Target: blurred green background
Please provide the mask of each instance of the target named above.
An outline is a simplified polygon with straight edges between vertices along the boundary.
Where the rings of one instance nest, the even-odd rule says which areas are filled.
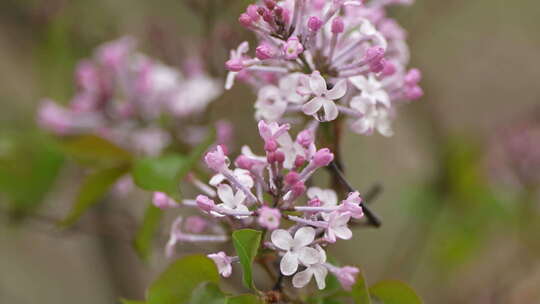
[[[524,199],[523,189],[499,184],[491,178],[485,164],[490,150],[490,142],[500,127],[521,120],[540,104],[540,34],[540,3],[532,0],[451,0],[418,0],[414,6],[393,9],[392,13],[408,31],[413,65],[424,73],[422,85],[426,93],[421,101],[402,107],[395,126],[396,135],[389,139],[378,136],[369,137],[347,134],[343,149],[347,173],[354,185],[364,192],[376,183],[383,185],[383,192],[372,205],[385,222],[381,229],[358,229],[352,241],[339,243],[330,251],[345,264],[359,264],[369,282],[384,278],[401,279],[411,284],[427,303],[540,303],[539,228],[534,223],[539,215],[524,218],[521,206],[531,200],[538,215],[538,196]],[[217,72],[227,50],[243,39],[235,20],[247,1],[223,0],[217,32],[209,32],[193,11],[180,0],[134,1],[120,0],[69,1],[64,0],[1,0],[0,5],[0,157],[0,303],[115,303],[117,297],[140,298],[146,286],[167,263],[160,248],[147,264],[140,261],[131,248],[129,239],[136,227],[131,218],[140,218],[149,193],[138,193],[127,199],[95,208],[75,230],[58,231],[55,221],[66,214],[84,173],[77,165],[65,160],[52,141],[35,127],[35,111],[40,99],[47,96],[66,103],[73,92],[73,70],[77,60],[90,56],[94,46],[126,34],[135,36],[144,50],[170,64],[176,65],[206,37],[215,37],[223,46],[223,56],[212,56]],[[256,125],[252,118],[254,98],[246,87],[238,86],[216,103],[211,114],[213,118],[225,118],[235,122],[237,142],[256,142]]]

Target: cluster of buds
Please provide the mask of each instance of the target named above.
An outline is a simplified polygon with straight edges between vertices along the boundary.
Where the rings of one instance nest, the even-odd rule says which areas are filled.
[[[325,287],[325,277],[330,272],[337,277],[345,289],[350,289],[354,283],[358,269],[354,267],[337,267],[327,262],[325,247],[340,239],[347,240],[352,237],[352,232],[348,226],[352,219],[359,219],[364,216],[362,201],[359,192],[350,192],[341,202],[334,190],[308,186],[308,180],[318,169],[328,166],[333,160],[334,154],[327,148],[317,149],[314,142],[317,123],[298,133],[294,141],[289,132],[290,125],[260,121],[258,127],[260,135],[264,142],[265,156],[256,156],[249,147],[244,146],[241,153],[234,161],[235,168],[231,168],[231,163],[225,146],[219,145],[205,155],[204,160],[207,166],[215,173],[206,185],[192,176],[191,182],[204,193],[191,200],[185,200],[181,203],[177,203],[162,193],[154,193],[154,204],[160,208],[181,208],[185,207],[198,208],[208,219],[198,218],[182,228],[182,217],[178,218],[173,225],[166,251],[169,257],[173,254],[175,246],[181,242],[225,242],[230,239],[225,231],[247,228],[261,229],[271,233],[264,234],[270,238],[263,240],[264,246],[281,258],[279,268],[282,276],[292,276],[293,287],[301,288],[307,285],[313,277],[321,290]],[[231,264],[238,261],[238,257],[226,255],[225,251],[207,255],[215,261],[221,275],[228,277],[232,272]],[[192,227],[203,227],[195,232]],[[211,229],[212,234],[202,234]]]
[[[138,52],[133,38],[125,37],[105,44],[97,49],[93,58],[82,61],[77,67],[75,75],[77,91],[66,108],[51,100],[44,100],[38,114],[38,122],[44,128],[58,135],[68,135],[90,133],[108,138],[120,145],[145,155],[157,155],[166,147],[176,134],[166,130],[180,130],[180,124],[189,117],[203,112],[209,103],[218,97],[222,91],[219,81],[210,78],[203,70],[201,65],[197,59],[193,59],[184,71],[185,74],[174,68],[161,63]],[[175,118],[175,125],[164,128],[162,119],[165,114]]]
[[[386,17],[385,7],[392,4],[408,4],[412,1],[396,0],[374,0],[367,3],[360,0],[286,0],[282,1],[266,0],[258,4],[249,5],[239,18],[239,22],[257,35],[258,41],[254,57],[248,56],[249,46],[245,41],[235,50],[231,51],[230,59],[225,64],[229,72],[226,84],[227,89],[233,86],[235,78],[245,81],[256,90],[258,98],[255,104],[256,118],[271,121],[279,121],[286,113],[303,113],[321,121],[333,121],[341,114],[348,118],[350,127],[355,133],[370,134],[376,131],[386,136],[392,136],[391,121],[395,114],[395,107],[399,102],[419,99],[424,94],[419,84],[422,74],[416,69],[407,70],[409,55],[405,32],[393,19]]]

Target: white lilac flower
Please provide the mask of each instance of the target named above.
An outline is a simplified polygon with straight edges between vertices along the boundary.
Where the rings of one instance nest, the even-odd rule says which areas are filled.
[[[308,246],[314,241],[316,232],[312,227],[302,227],[295,232],[294,239],[288,231],[280,229],[274,231],[271,236],[272,243],[278,248],[285,251],[285,253],[280,262],[280,270],[283,275],[291,275],[296,272],[300,263],[307,265],[313,264],[320,260],[320,253],[315,249]]]
[[[294,288],[300,288],[304,287],[311,281],[312,277],[315,277],[315,280],[319,289],[323,290],[326,286],[326,282],[325,280],[328,273],[328,269],[325,265],[326,259],[326,254],[324,250],[317,244],[317,251],[319,252],[319,256],[318,260],[312,263],[306,265],[306,269],[295,274],[292,281]]]
[[[371,74],[368,78],[362,75],[349,78],[349,81],[361,92],[360,97],[363,100],[369,101],[371,104],[376,105],[379,103],[389,108],[391,106],[389,97],[386,91],[382,88],[382,84]]]
[[[282,97],[282,93],[278,87],[272,85],[268,85],[259,90],[257,100],[255,104],[255,108],[256,110],[255,115],[256,119],[263,119],[269,121],[275,121],[281,118],[285,112],[287,107],[287,103]]]
[[[356,97],[351,102],[351,108],[359,113],[361,115],[356,118],[352,118],[349,125],[352,130],[357,133],[371,135],[375,130],[384,136],[388,137],[393,135],[393,131],[391,127],[391,119],[390,110],[384,107],[374,105],[360,97]]]
[[[331,121],[337,118],[339,112],[337,107],[335,101],[341,98],[345,95],[347,88],[347,84],[345,80],[338,81],[332,89],[328,90],[326,81],[319,72],[314,72],[309,79],[309,85],[311,92],[314,96],[312,99],[302,106],[303,112],[307,115],[312,115],[322,121]],[[322,109],[324,114],[319,115],[318,112]]]
[[[249,210],[244,203],[246,196],[242,191],[236,191],[236,194],[233,190],[230,185],[224,184],[220,184],[217,189],[217,195],[223,203],[216,206],[227,210],[234,211],[248,212]]]
[[[219,274],[226,278],[228,278],[232,273],[232,267],[231,263],[233,262],[233,258],[226,255],[225,252],[221,251],[220,252],[211,254],[207,254],[208,258],[212,259],[216,265],[218,269]]]
[[[236,177],[239,182],[247,188],[249,189],[253,187],[254,186],[254,182],[252,177],[248,170],[237,168],[232,171],[234,176]],[[213,186],[215,187],[227,180],[225,176],[223,174],[219,173],[212,177],[208,183]]]
[[[337,238],[347,240],[352,237],[352,232],[347,225],[351,217],[351,215],[347,213],[332,212],[326,221],[328,225],[325,232],[325,239],[331,243],[335,243]]]

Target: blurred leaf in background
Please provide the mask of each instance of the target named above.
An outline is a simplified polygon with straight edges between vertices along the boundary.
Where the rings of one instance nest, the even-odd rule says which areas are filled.
[[[57,177],[64,162],[64,157],[58,146],[49,137],[39,133],[29,132],[16,132],[5,134],[0,137],[0,191],[6,195],[8,205],[7,205],[13,216],[18,217],[23,216],[35,210],[43,203],[45,196],[54,184]]]

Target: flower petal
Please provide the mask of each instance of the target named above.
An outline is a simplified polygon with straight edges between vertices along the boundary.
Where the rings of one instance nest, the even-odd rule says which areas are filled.
[[[325,280],[328,273],[328,272],[327,268],[322,265],[315,265],[310,267],[311,270],[315,278],[318,288],[321,290],[325,288]]]
[[[219,197],[224,204],[228,206],[233,207],[237,204],[234,203],[235,197],[232,189],[229,185],[225,184],[220,184],[218,187],[217,192]]]
[[[310,244],[314,241],[316,233],[315,231],[316,230],[311,227],[301,227],[295,234],[293,247],[297,249],[304,247]]]
[[[350,79],[349,80],[356,88],[360,90],[364,90],[367,85],[368,80],[367,79],[365,76],[361,75],[353,77],[348,78]]]
[[[319,97],[315,97],[308,102],[302,106],[302,111],[307,115],[314,115],[322,107],[325,100],[324,98]]]
[[[336,236],[342,239],[347,240],[351,238],[352,236],[352,231],[346,226],[341,226],[333,229],[335,233]]]
[[[298,259],[305,265],[310,265],[315,264],[321,261],[321,256],[319,251],[313,248],[309,247],[302,247],[298,252]]]
[[[326,98],[323,104],[325,115],[325,119],[326,121],[330,121],[334,120],[338,117],[339,111],[335,103],[332,101]]]
[[[272,242],[275,246],[279,248],[287,251],[291,249],[291,246],[293,242],[293,239],[291,235],[287,231],[282,229],[279,229],[272,232],[271,237]]]
[[[347,84],[346,80],[341,79],[343,80],[338,81],[333,88],[326,93],[326,97],[332,100],[336,100],[341,98],[346,94],[347,88]]]
[[[291,275],[297,271],[298,267],[298,255],[294,253],[290,252],[287,252],[283,257],[281,260],[280,265],[280,269],[282,274],[287,276]]]
[[[312,276],[313,276],[313,273],[309,267],[305,270],[297,273],[293,278],[292,282],[294,287],[297,288],[302,288],[306,286],[309,282],[310,281]]]
[[[325,93],[327,92],[327,88],[325,79],[321,76],[319,72],[315,71],[317,72],[313,72],[309,79],[309,85],[311,90],[315,95],[320,96]]]

